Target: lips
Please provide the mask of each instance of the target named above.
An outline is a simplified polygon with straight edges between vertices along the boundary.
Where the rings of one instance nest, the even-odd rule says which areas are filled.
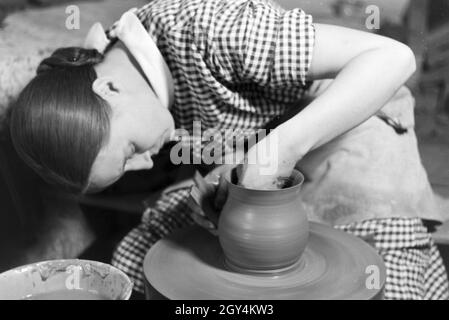
[[[154,155],[158,154],[164,143],[164,139],[162,138],[161,137],[157,143],[153,145],[153,147],[149,150],[147,152]]]
[[[143,154],[144,159],[147,161],[151,161],[151,153],[149,150],[147,151]]]

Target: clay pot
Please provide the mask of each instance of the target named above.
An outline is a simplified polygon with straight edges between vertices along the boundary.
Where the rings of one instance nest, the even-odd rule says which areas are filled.
[[[274,272],[289,269],[299,260],[306,246],[309,233],[309,226],[306,212],[303,208],[299,195],[304,178],[299,171],[294,170],[289,180],[289,185],[279,190],[264,190],[248,189],[231,182],[230,175],[227,179],[228,187],[228,198],[220,215],[218,227],[219,240],[224,252],[226,263],[230,269],[240,272]]]

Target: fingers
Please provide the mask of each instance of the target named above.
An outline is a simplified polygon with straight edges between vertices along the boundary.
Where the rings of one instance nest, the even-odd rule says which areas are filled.
[[[247,164],[238,168],[237,167],[238,184],[247,188],[265,190],[271,190],[278,189],[279,179],[281,175],[277,173],[273,175],[262,175],[258,172],[260,168],[256,165],[249,165]]]
[[[214,219],[217,219],[218,215],[217,212],[220,212],[227,198],[227,183],[225,177],[225,172],[220,168],[219,170],[218,168],[210,173],[204,178],[198,173],[195,173],[194,180],[198,188],[201,192],[203,197],[207,198],[211,201],[213,211],[215,212]],[[209,204],[205,203],[204,205],[206,206]]]
[[[216,229],[215,225],[211,222],[205,218],[201,215],[196,212],[192,212],[191,216],[194,221],[199,225],[204,228],[210,230]]]
[[[191,216],[195,223],[206,229],[213,234],[217,236],[217,227],[215,223],[211,221],[207,215],[204,212],[201,206],[202,201],[201,197],[202,197],[201,193],[196,186],[192,186],[189,199],[188,199],[187,203],[191,211]]]
[[[214,208],[219,212],[221,211],[227,199],[228,192],[227,183],[224,175],[219,176],[219,182],[217,187],[216,194],[214,201]]]
[[[236,181],[235,181],[238,185],[243,180],[244,172],[244,164],[240,164],[236,166],[235,171],[236,177]]]
[[[195,223],[199,225],[201,227],[205,229],[212,234],[216,236],[218,235],[218,231],[215,225],[206,219],[202,216],[195,213],[191,213],[193,214],[191,216]]]

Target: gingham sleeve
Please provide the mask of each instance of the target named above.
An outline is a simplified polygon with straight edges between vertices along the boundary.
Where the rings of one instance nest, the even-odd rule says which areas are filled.
[[[311,63],[314,45],[315,31],[312,16],[307,14],[302,9],[283,10],[271,5],[263,0],[253,0],[251,1],[240,1],[239,7],[226,9],[215,15],[216,21],[213,32],[217,57],[217,61],[222,62],[221,69],[232,68],[234,73],[244,82],[253,81],[262,86],[280,87],[291,86],[305,86],[308,72]]]

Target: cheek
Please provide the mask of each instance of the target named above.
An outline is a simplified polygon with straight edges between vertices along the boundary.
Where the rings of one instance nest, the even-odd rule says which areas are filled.
[[[145,151],[152,148],[156,145],[160,144],[160,139],[167,130],[174,126],[171,114],[168,110],[156,104],[146,103],[136,103],[133,107],[127,108],[127,112],[128,117],[127,121],[130,132],[132,132],[132,138],[131,140],[140,151]]]
[[[122,173],[116,169],[119,168],[114,160],[114,156],[105,155],[97,158],[92,167],[89,180],[91,185],[90,189],[91,191],[100,190],[112,184],[120,178]]]
[[[164,119],[160,118],[160,115],[154,112],[144,111],[146,112],[141,112],[135,116],[132,126],[133,137],[134,137],[133,141],[138,149],[145,150],[150,149],[157,142],[164,130],[163,128],[165,123]]]

